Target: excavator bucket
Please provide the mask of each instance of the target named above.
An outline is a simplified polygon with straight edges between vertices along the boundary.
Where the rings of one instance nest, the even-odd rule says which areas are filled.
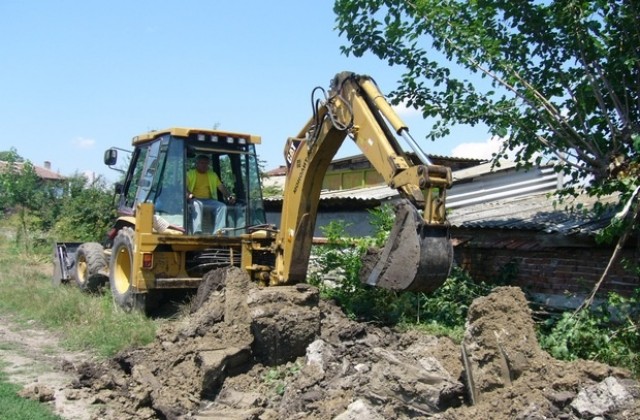
[[[448,230],[446,226],[430,226],[425,223],[415,207],[407,200],[401,200],[395,207],[396,219],[384,249],[369,250],[363,258],[363,264],[360,274],[361,281],[369,285],[396,291],[407,291],[430,292],[441,286],[449,274],[453,259],[453,249]]]

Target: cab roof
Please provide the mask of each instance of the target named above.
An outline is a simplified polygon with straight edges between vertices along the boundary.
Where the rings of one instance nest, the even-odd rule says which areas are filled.
[[[244,138],[248,143],[255,144],[260,144],[262,140],[260,136],[243,133],[224,131],[212,129],[195,128],[179,127],[173,127],[160,130],[153,130],[133,137],[132,141],[132,145],[142,144],[167,134],[178,137],[196,137],[200,134],[201,135],[212,137],[221,137]]]

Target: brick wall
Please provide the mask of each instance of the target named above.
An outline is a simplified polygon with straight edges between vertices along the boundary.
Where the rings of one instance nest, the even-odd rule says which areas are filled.
[[[476,280],[491,283],[507,278],[509,284],[519,286],[528,292],[558,295],[568,292],[579,294],[589,293],[598,280],[607,265],[613,251],[613,247],[581,247],[577,248],[567,247],[536,249],[513,249],[467,246],[462,245],[455,248],[456,263],[468,272]],[[599,296],[605,297],[607,292],[612,291],[627,295],[640,286],[638,276],[624,269],[622,263],[618,263],[613,269],[609,277],[599,289]],[[631,261],[637,261],[637,255],[633,249],[625,250],[623,257]]]

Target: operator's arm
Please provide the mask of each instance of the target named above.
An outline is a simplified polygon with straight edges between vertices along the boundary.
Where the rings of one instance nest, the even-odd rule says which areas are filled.
[[[229,192],[225,185],[220,182],[218,185],[218,189],[223,195],[224,199],[228,202],[232,204],[235,203],[235,197],[231,194]]]

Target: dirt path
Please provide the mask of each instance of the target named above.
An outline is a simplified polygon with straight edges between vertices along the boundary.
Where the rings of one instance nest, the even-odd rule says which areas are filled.
[[[49,331],[41,329],[29,324],[25,325],[15,322],[10,316],[0,315],[0,362],[9,382],[24,386],[21,395],[44,402],[50,403],[55,413],[66,419],[73,420],[83,420],[91,418],[91,413],[95,411],[92,399],[76,399],[69,388],[77,376],[75,366],[83,362],[93,360],[90,354],[78,352],[73,352],[63,349],[57,336]]]

